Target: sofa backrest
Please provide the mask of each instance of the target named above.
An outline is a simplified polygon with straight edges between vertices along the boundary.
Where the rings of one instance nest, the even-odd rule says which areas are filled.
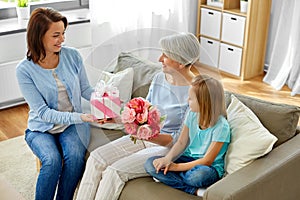
[[[226,91],[225,93],[226,105],[227,108],[231,100],[230,95],[233,94],[243,103],[254,112],[261,122],[271,133],[275,135],[278,139],[274,146],[275,147],[279,145],[288,140],[296,134],[296,130],[299,119],[300,111],[300,107],[284,104],[279,104],[266,101],[255,98]],[[132,92],[132,98],[137,97],[146,97],[148,92],[149,87],[153,78],[155,74],[161,71],[161,64],[150,62],[152,61],[147,60],[128,52],[122,52],[118,57],[118,61],[116,66],[114,70],[114,73],[121,71],[129,67],[132,67],[134,71],[133,85]]]
[[[127,52],[123,52],[119,54],[117,64],[114,70],[114,73],[116,73],[124,70],[129,67],[132,67],[134,71],[133,85],[132,92],[132,98],[137,97],[146,97],[148,92],[149,87],[153,78],[155,74],[161,71],[161,65],[142,58],[133,54],[134,53]]]
[[[226,105],[227,108],[230,103],[231,99],[230,97],[232,93],[244,104],[253,111],[260,121],[264,126],[266,128],[274,135],[279,139],[274,146],[275,147],[283,143],[291,138],[295,135],[299,119],[300,112],[300,108],[296,106],[291,105],[274,103],[251,97],[226,91],[225,93]]]

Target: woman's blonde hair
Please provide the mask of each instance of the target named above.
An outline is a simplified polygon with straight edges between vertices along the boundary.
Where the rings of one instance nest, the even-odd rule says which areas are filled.
[[[199,107],[199,125],[200,127],[205,129],[209,127],[214,126],[217,122],[220,115],[226,117],[227,113],[226,112],[224,92],[221,82],[209,76],[205,75],[199,75],[194,78],[194,79],[192,83],[192,88],[194,91],[196,95],[197,100]]]

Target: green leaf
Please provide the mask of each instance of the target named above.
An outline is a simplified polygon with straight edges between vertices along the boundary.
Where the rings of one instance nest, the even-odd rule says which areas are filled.
[[[17,6],[20,7],[28,7],[28,0],[17,0]]]
[[[163,115],[165,116],[161,116],[160,119],[160,123],[161,123],[166,120],[167,115]]]

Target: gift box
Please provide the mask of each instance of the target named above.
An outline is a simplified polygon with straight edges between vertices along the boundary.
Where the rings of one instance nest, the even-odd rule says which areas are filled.
[[[117,88],[110,85],[107,85],[102,81],[98,83],[97,84],[95,88],[95,92],[93,92],[90,100],[91,110],[91,114],[93,114],[97,119],[114,118],[120,116],[121,104],[120,98],[119,96],[119,92]]]

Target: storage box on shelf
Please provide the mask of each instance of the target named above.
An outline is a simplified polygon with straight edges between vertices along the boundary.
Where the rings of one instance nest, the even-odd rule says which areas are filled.
[[[221,22],[221,16],[222,16],[220,11],[213,10],[205,8],[201,8],[201,25],[200,34],[203,35],[217,39],[219,40],[221,27],[220,28]]]
[[[219,69],[225,72],[238,76],[240,75],[241,62],[242,54],[242,49],[237,47],[233,46],[223,43],[221,43],[220,52],[219,65]]]
[[[240,46],[243,46],[244,38],[245,23],[246,19],[244,16],[240,16],[232,14],[227,13],[223,13],[222,27],[222,31],[221,40],[225,42]]]
[[[240,11],[240,0],[224,0],[218,2],[223,2],[223,7],[209,5],[210,1],[208,0],[198,0],[198,13],[197,36],[199,39],[202,47],[201,50],[200,62],[209,66],[218,67],[223,72],[240,78],[243,80],[248,79],[263,74],[266,45],[267,39],[271,5],[271,0],[248,0],[248,9],[246,13]]]
[[[219,51],[220,43],[219,41],[203,37],[200,37],[201,49],[200,59],[202,63],[207,65],[212,66],[217,68],[218,66]]]

